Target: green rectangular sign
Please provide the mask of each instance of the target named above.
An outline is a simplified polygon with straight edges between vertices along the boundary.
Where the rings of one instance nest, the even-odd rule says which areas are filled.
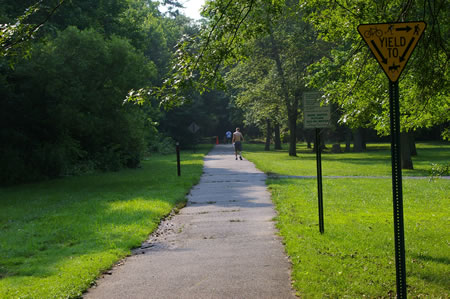
[[[326,128],[330,126],[330,119],[331,113],[329,105],[321,106],[320,101],[322,94],[321,92],[303,92],[303,100],[304,128]]]

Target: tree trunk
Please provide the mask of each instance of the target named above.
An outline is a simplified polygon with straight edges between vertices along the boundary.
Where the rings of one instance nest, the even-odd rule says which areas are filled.
[[[296,156],[296,140],[297,142],[296,133],[296,123],[297,119],[296,115],[291,115],[294,113],[289,113],[288,118],[290,135],[289,138],[289,156]]]
[[[275,150],[280,150],[282,149],[280,133],[280,125],[277,123],[276,122],[274,126],[275,140],[274,138],[275,146]]]
[[[272,28],[269,21],[269,29],[271,45],[272,54],[272,58],[275,62],[278,74],[280,81],[282,96],[286,105],[288,113],[288,119],[290,135],[289,140],[290,143],[289,148],[289,156],[296,156],[296,123],[297,119],[298,99],[295,95],[292,103],[291,103],[285,76],[281,60],[279,51],[278,46],[275,40]]]
[[[346,128],[345,131],[345,141],[346,143],[345,152],[350,152],[351,150],[351,145],[352,133],[350,129],[348,128]]]
[[[413,169],[413,163],[411,157],[411,152],[409,140],[409,134],[407,133],[402,133],[400,134],[401,152],[401,165],[402,169]]]
[[[354,130],[353,134],[354,140],[354,144],[353,151],[356,152],[362,152],[363,150],[361,128],[357,128],[359,129]]]
[[[362,128],[360,128],[361,132],[361,142],[362,150],[365,151],[366,151],[367,147],[366,146],[366,138],[367,140],[366,135],[366,129]]]
[[[309,129],[304,129],[306,142],[307,142],[307,148],[310,149],[312,148],[312,144],[314,141],[314,134],[313,130]]]
[[[414,134],[413,132],[409,132],[408,135],[408,139],[410,148],[410,152],[411,156],[418,156],[415,142]]]
[[[271,127],[270,120],[268,117],[266,120],[266,127],[267,125],[266,132],[266,138],[265,147],[265,151],[270,151],[271,134]]]
[[[334,153],[341,153],[342,151],[339,143],[336,143],[332,145],[332,147],[331,152]]]

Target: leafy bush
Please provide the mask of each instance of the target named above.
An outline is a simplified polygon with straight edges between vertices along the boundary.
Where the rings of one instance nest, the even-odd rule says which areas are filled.
[[[448,176],[450,173],[450,163],[443,164],[433,163],[432,162],[430,173],[431,179],[434,179],[443,176]]]
[[[93,167],[102,170],[117,170],[123,167],[138,167],[145,148],[149,132],[147,115],[151,107],[140,107],[129,103],[123,104],[124,99],[129,90],[146,84],[156,76],[155,65],[125,40],[114,36],[108,39],[94,30],[80,30],[74,27],[68,27],[53,39],[34,47],[32,59],[17,64],[16,69],[6,72],[0,76],[0,117],[1,121],[0,136],[2,142],[0,146],[2,177],[11,182],[27,181],[78,173]]]
[[[169,154],[173,154],[175,151],[175,141],[170,137],[164,137],[158,144],[157,151],[162,154],[166,155]]]

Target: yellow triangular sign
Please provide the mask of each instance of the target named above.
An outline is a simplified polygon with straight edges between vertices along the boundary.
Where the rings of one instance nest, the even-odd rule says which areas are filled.
[[[426,27],[426,22],[404,22],[402,23],[362,24],[358,26],[358,31],[373,53],[381,67],[392,82],[396,82],[400,76],[417,43],[422,35]]]

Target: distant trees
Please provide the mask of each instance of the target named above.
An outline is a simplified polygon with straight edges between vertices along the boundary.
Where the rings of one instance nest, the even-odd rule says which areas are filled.
[[[96,170],[115,170],[125,167],[137,167],[143,155],[163,139],[160,129],[160,123],[166,117],[154,99],[141,106],[124,101],[129,91],[145,86],[159,86],[168,69],[173,47],[181,36],[192,28],[187,18],[181,15],[174,18],[167,18],[161,15],[155,3],[147,0],[75,1],[46,0],[35,3],[31,1],[4,1],[0,10],[0,20],[10,24],[1,28],[2,54],[0,61],[0,169],[0,181],[4,184],[62,176]],[[22,38],[26,38],[24,47],[15,47]],[[37,31],[33,29],[41,25],[43,19],[46,23]],[[31,11],[26,8],[34,4]]]
[[[35,47],[29,60],[17,64],[15,72],[11,70],[2,83],[1,119],[2,121],[1,132],[3,144],[0,156],[2,167],[10,171],[2,172],[3,180],[33,179],[43,175],[51,177],[74,172],[78,167],[87,167],[114,170],[123,166],[136,167],[145,148],[146,124],[146,116],[143,110],[130,104],[123,105],[124,98],[129,89],[139,86],[156,77],[155,65],[132,47],[126,40],[115,37],[108,40],[94,30],[79,30],[73,27],[69,27],[52,40]]]
[[[264,134],[266,138],[266,150],[269,150],[273,133],[275,133],[274,141],[276,145],[275,149],[281,149],[280,127],[287,127],[286,107],[283,103],[280,94],[280,87],[277,81],[275,80],[274,65],[272,61],[255,53],[255,55],[250,55],[250,58],[239,63],[226,74],[227,91],[233,95],[231,99],[236,106],[242,110],[244,117],[244,123],[248,126],[252,125],[258,127]]]
[[[351,128],[373,128],[381,135],[388,134],[389,124],[387,79],[362,41],[356,29],[360,23],[370,23],[411,21],[424,19],[429,25],[400,80],[401,100],[401,127],[405,134],[416,130],[441,124],[447,127],[443,132],[443,138],[449,139],[449,79],[448,70],[449,56],[448,43],[445,38],[449,33],[448,21],[450,8],[447,0],[383,1],[329,1],[325,0],[301,1],[278,0],[269,2],[256,0],[237,1],[231,0],[223,2],[217,1],[208,2],[203,14],[209,18],[196,38],[189,38],[179,44],[172,75],[166,82],[166,101],[182,101],[182,89],[187,88],[201,89],[222,86],[221,65],[227,69],[255,54],[253,41],[266,39],[261,52],[274,63],[281,97],[287,107],[290,131],[290,155],[295,155],[295,125],[299,110],[299,100],[303,91],[310,89],[318,89],[325,92],[325,102],[335,103],[340,116],[339,123]]]
[[[448,21],[450,6],[448,1],[439,0],[435,1],[424,0],[406,1],[339,1],[333,2],[319,0],[317,1],[302,1],[307,20],[312,23],[322,39],[329,43],[330,51],[318,62],[311,67],[311,85],[324,91],[328,100],[337,104],[342,114],[340,121],[353,128],[362,127],[374,128],[381,135],[389,135],[389,105],[388,80],[370,53],[368,48],[362,41],[355,28],[360,24],[425,20],[429,25],[409,61],[407,67],[399,79],[401,120],[403,156],[403,167],[412,169],[412,162],[409,156],[410,133],[420,128],[425,128],[447,123],[447,127],[442,134],[442,138],[449,139],[448,125],[450,120],[449,105],[449,63],[450,59],[448,43],[445,38],[449,33]]]
[[[403,138],[405,146],[412,143],[409,137],[414,130],[440,125],[444,127],[442,137],[449,139],[449,53],[448,46],[450,3],[444,0],[380,1],[274,0],[208,1],[203,13],[205,19],[198,25],[174,11],[168,18],[158,11],[158,3],[147,0],[73,1],[54,0],[32,1],[5,0],[0,9],[0,27],[0,140],[0,179],[4,182],[26,181],[64,175],[94,169],[118,169],[122,167],[137,167],[143,154],[163,140],[171,142],[167,135],[185,143],[193,142],[186,127],[194,120],[206,135],[221,135],[232,126],[233,120],[244,121],[266,132],[266,137],[279,136],[280,127],[289,129],[289,155],[296,155],[297,126],[301,119],[301,101],[303,92],[318,89],[325,93],[324,101],[334,105],[340,124],[352,129],[373,128],[381,135],[388,134],[389,123],[387,79],[358,35],[356,28],[359,23],[393,22],[425,19],[428,27],[400,80],[401,126],[407,138]],[[216,90],[225,88],[232,85],[232,97]],[[165,112],[161,107],[178,107]],[[165,1],[178,7],[177,1]]]

